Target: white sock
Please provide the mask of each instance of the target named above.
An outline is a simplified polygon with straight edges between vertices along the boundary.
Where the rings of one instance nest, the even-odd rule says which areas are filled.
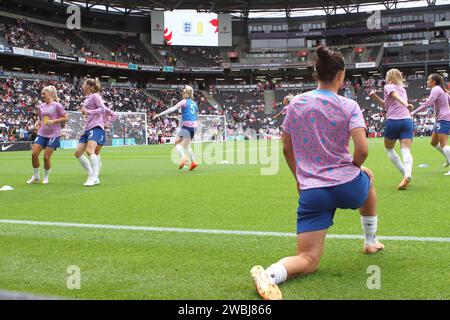
[[[87,157],[84,154],[78,158],[80,163],[82,166],[87,172],[90,177],[92,174],[92,168],[90,163]]]
[[[404,174],[404,168],[402,162],[400,158],[394,149],[385,149],[386,153],[388,157],[391,161],[402,174],[403,176]]]
[[[450,164],[450,146],[446,145],[448,146],[446,146],[443,148],[442,149],[445,156],[447,160],[447,162],[449,162]]]
[[[44,169],[44,178],[47,179],[48,178],[51,171],[51,169],[47,170]]]
[[[180,159],[184,159],[185,156],[184,153],[183,147],[179,144],[177,144],[176,147],[176,149],[180,158]]]
[[[39,174],[40,169],[38,168],[33,168],[34,172],[34,176],[36,179],[40,179],[40,172]]]
[[[189,145],[186,149],[189,157],[191,161],[191,162],[195,162],[195,159],[193,151],[191,147],[191,145]]]
[[[446,158],[446,156],[442,148],[441,148],[439,144],[438,143],[435,147],[437,150],[438,151]]]
[[[361,220],[362,228],[364,232],[365,236],[365,243],[371,244],[375,243],[376,239],[377,225],[378,219],[377,221],[377,216],[361,216]]]
[[[99,170],[99,163],[98,156],[96,154],[92,154],[91,156],[90,154],[89,160],[91,165],[92,171],[94,176],[98,176]]]
[[[102,163],[100,155],[97,155],[98,161],[99,172],[100,172],[102,167]]]
[[[285,267],[280,263],[275,263],[265,270],[274,284],[279,284],[285,282],[287,278],[287,271]]]
[[[403,160],[404,168],[404,176],[408,178],[411,177],[412,177],[413,159],[410,149],[406,148],[402,148],[401,151]]]

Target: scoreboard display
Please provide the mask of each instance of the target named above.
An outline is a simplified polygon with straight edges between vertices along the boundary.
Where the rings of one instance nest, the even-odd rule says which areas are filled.
[[[231,16],[213,13],[201,13],[194,10],[175,10],[173,11],[153,11],[151,16],[152,22],[152,44],[165,44],[171,46],[210,46],[214,47],[221,46],[231,46]]]
[[[217,14],[211,13],[198,13],[194,10],[180,10],[176,11],[168,11],[164,12],[164,38],[168,45],[185,46],[218,46],[218,18]]]

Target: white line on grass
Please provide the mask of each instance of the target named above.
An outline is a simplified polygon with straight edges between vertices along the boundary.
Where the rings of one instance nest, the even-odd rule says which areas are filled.
[[[285,237],[293,237],[297,235],[295,233],[281,232],[242,231],[236,230],[225,230],[203,229],[174,228],[164,227],[129,226],[123,225],[86,224],[78,223],[51,222],[39,221],[15,220],[10,220],[0,219],[0,224],[9,224],[30,225],[47,226],[68,227],[94,229],[104,229],[123,230],[144,231],[186,233],[209,234],[238,235],[264,236]],[[450,242],[450,238],[428,237],[396,236],[379,236],[379,239],[385,240],[400,241],[436,242]],[[326,238],[337,239],[364,239],[363,235],[337,235],[329,234]]]
[[[0,300],[59,300],[64,299],[66,298],[47,296],[42,296],[29,293],[19,292],[8,291],[0,290]]]

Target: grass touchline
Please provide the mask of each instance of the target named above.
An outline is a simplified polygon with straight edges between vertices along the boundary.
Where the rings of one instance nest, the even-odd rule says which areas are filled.
[[[265,236],[284,237],[295,237],[296,233],[280,232],[246,231],[236,230],[199,229],[163,227],[140,226],[118,225],[92,224],[57,222],[38,221],[16,220],[6,220],[0,219],[0,224],[16,224],[27,225],[44,226],[67,227],[101,229],[124,230],[131,231],[164,232],[187,233],[212,234],[231,235]],[[399,236],[398,236],[379,236],[380,239],[395,241],[406,241],[429,242],[450,242],[450,238],[432,237]],[[365,238],[361,235],[328,234],[326,238],[335,239],[347,239],[352,240]]]

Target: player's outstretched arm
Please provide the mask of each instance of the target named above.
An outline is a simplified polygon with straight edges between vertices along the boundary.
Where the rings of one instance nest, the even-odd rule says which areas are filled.
[[[153,119],[155,119],[174,112],[178,109],[178,105],[174,106],[164,111],[159,114],[154,116]]]
[[[436,101],[438,97],[437,91],[433,90],[435,88],[433,88],[428,99],[415,110],[410,114],[414,115],[418,113],[418,112],[422,111],[431,106],[433,106]]]
[[[280,112],[274,116],[273,115],[273,119],[277,119],[280,115],[281,117],[282,112]]]
[[[412,114],[413,116],[419,112],[420,112],[426,109],[427,107],[428,109],[428,106],[425,102],[424,104],[418,107],[418,108],[411,112],[411,116]]]
[[[385,104],[384,100],[379,97],[374,90],[372,90],[369,95],[369,96],[373,101],[377,103],[384,108],[385,108]]]

